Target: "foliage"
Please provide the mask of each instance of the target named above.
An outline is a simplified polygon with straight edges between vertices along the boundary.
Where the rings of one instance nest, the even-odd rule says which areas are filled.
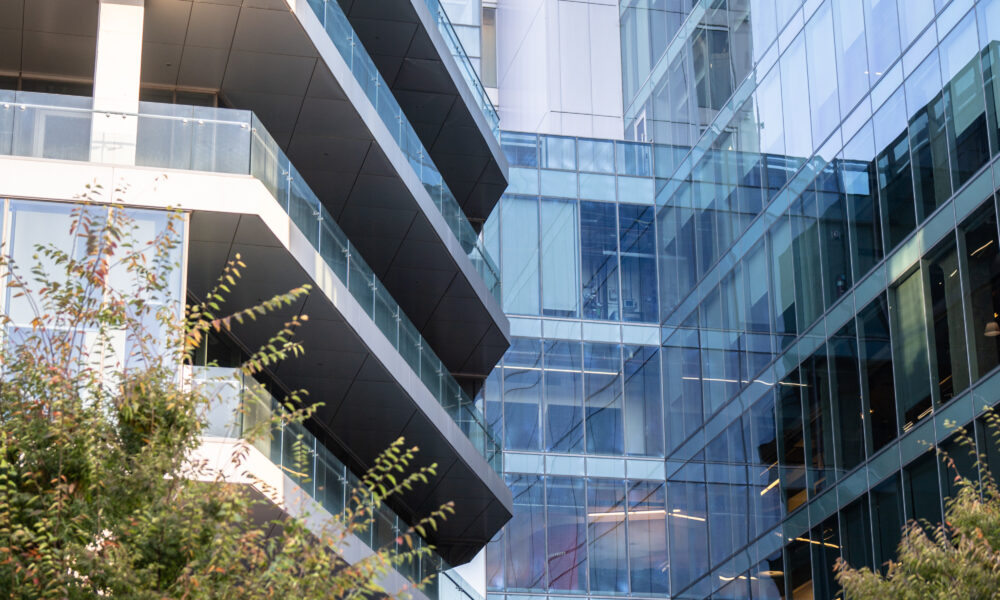
[[[144,599],[358,598],[385,593],[377,583],[387,570],[428,555],[429,549],[415,545],[416,535],[452,509],[447,504],[367,558],[348,566],[338,555],[353,536],[365,530],[384,499],[425,481],[435,473],[435,464],[414,469],[415,451],[399,440],[383,453],[357,488],[346,511],[319,529],[307,516],[269,521],[258,517],[271,500],[247,493],[246,485],[226,484],[233,472],[260,484],[243,466],[252,449],[247,442],[236,443],[226,473],[191,458],[201,444],[208,411],[216,400],[201,386],[189,385],[185,367],[210,332],[228,329],[286,307],[310,292],[303,286],[233,314],[220,312],[245,267],[238,257],[228,264],[213,293],[181,317],[178,299],[170,297],[170,280],[176,274],[181,215],[172,215],[164,231],[151,240],[138,240],[139,230],[122,207],[97,205],[102,190],[90,187],[74,213],[71,249],[54,243],[37,246],[30,266],[0,258],[0,270],[15,304],[30,307],[31,321],[18,323],[9,313],[1,317],[8,338],[0,353],[0,598],[19,599],[114,597]],[[275,362],[304,351],[294,335],[307,319],[293,317],[241,366],[249,377]],[[310,413],[296,393],[252,435],[265,435],[278,425],[302,422]]]
[[[953,474],[958,492],[945,502],[945,522],[940,524],[912,521],[905,526],[896,559],[887,563],[885,572],[853,568],[839,558],[836,567],[836,577],[843,589],[845,598],[861,600],[908,599],[975,599],[1000,598],[1000,489],[986,467],[985,458],[976,454],[974,442],[963,432],[959,433],[959,441],[968,448],[980,472],[980,482],[959,475],[954,460],[944,452],[939,451],[949,472]],[[985,419],[995,439],[1000,431],[1000,420],[994,412],[988,410]]]

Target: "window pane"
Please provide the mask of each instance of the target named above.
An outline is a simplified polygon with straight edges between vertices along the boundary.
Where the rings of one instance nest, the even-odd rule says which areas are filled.
[[[842,0],[832,3],[834,16],[835,44],[837,55],[837,79],[841,105],[846,115],[868,90],[869,83],[868,74],[868,59],[865,40],[865,26],[861,0]]]
[[[501,245],[502,249],[501,264],[504,311],[510,313],[535,315],[539,313],[538,240],[538,200],[532,197],[508,196],[501,201]]]
[[[542,314],[547,316],[566,317],[578,317],[579,266],[577,201],[564,201],[551,199],[541,199],[541,260],[542,282]]]
[[[622,400],[620,350],[619,345],[587,343],[584,346],[584,373],[587,449],[587,453],[621,455],[623,450]]]
[[[657,322],[657,297],[654,216],[655,208],[651,206],[643,206],[619,204],[622,294],[622,320],[633,322]]]
[[[656,346],[625,346],[624,352],[626,452],[633,455],[656,456],[663,456],[663,434],[662,430],[663,418],[661,412],[659,358]]]
[[[895,371],[896,400],[901,430],[905,432],[922,419],[929,415],[932,406],[929,376],[928,353],[926,338],[922,273],[918,270],[905,278],[895,289],[890,290],[890,312],[893,316],[892,346]]]
[[[787,334],[783,344],[789,340],[796,332],[795,287],[794,271],[795,264],[792,246],[792,230],[789,217],[783,216],[778,219],[772,227],[769,234],[771,254],[771,277],[775,332],[781,334]]]
[[[842,556],[847,563],[855,568],[867,567],[871,569],[874,565],[872,555],[872,543],[871,516],[868,495],[864,494],[861,498],[854,501],[840,512],[841,544]]]
[[[829,339],[828,346],[828,353],[830,364],[830,373],[831,393],[835,409],[837,453],[838,467],[841,472],[846,472],[861,463],[865,457],[865,435],[867,419],[864,418],[858,372],[858,351],[854,325],[851,321]]]
[[[506,482],[512,493],[513,499],[513,517],[506,526],[505,534],[506,542],[505,580],[506,588],[521,589],[535,589],[545,585],[546,550],[544,508],[544,497],[542,477],[534,475],[507,475]]]
[[[554,590],[580,592],[586,592],[587,588],[586,508],[584,490],[584,480],[579,478],[551,477],[547,483],[547,531],[549,588]]]
[[[624,593],[628,591],[628,570],[626,550],[625,491],[625,482],[620,480],[590,479],[587,486],[587,499],[590,588],[592,592],[613,592]]]
[[[692,463],[682,469],[668,481],[667,499],[668,503],[668,527],[670,543],[670,576],[672,589],[682,589],[694,581],[708,571],[708,544],[707,515],[704,465]]]
[[[844,149],[840,171],[842,185],[846,198],[850,232],[850,243],[852,254],[854,280],[858,280],[872,268],[882,257],[881,227],[877,188],[876,169],[874,161],[874,142],[871,124],[866,124]]]
[[[799,371],[795,370],[779,383],[777,394],[779,463],[781,467],[781,487],[787,512],[790,512],[804,503],[807,497],[806,484],[804,437],[802,415],[802,401],[800,395],[801,382],[799,378]]]
[[[902,527],[904,522],[903,517],[902,495],[900,488],[899,473],[873,488],[870,493],[871,507],[871,514],[877,517],[873,519],[873,537],[875,553],[875,565],[880,566],[884,574],[884,564],[889,560],[895,558],[898,544],[901,538]]]
[[[970,334],[972,338],[969,348],[971,354],[972,380],[976,381],[1000,363],[1000,326],[998,319],[1000,308],[1000,255],[998,251],[996,214],[991,200],[983,211],[963,224],[961,237],[964,244],[962,259],[970,289],[968,311],[970,318]]]
[[[751,453],[747,460],[750,464],[751,498],[755,519],[751,529],[753,537],[762,535],[780,522],[783,507],[779,486],[778,447],[776,435],[774,393],[769,393],[750,408],[750,439]]]
[[[918,68],[906,82],[906,91],[909,120],[909,140],[912,156],[917,209],[920,221],[929,215],[952,194],[948,158],[948,143],[946,134],[943,96],[941,92],[940,73],[936,50]]]
[[[835,51],[832,15],[829,3],[824,3],[817,11],[807,25],[805,33],[808,53],[809,85],[813,140],[818,144],[830,134],[840,121],[840,111],[838,99],[836,79],[830,75],[836,64],[834,55]],[[852,68],[849,64],[842,68]]]
[[[504,132],[502,135],[501,146],[511,167],[512,166],[538,167],[538,140],[536,135],[532,134]]]
[[[939,402],[946,402],[969,386],[968,358],[966,353],[964,316],[962,306],[962,288],[954,237],[950,235],[931,255],[927,268],[930,306],[929,321],[933,364],[935,369],[933,381],[937,382]]]
[[[583,380],[580,343],[574,342],[550,341],[545,343],[545,411],[546,433],[545,443],[546,451],[573,452],[583,452]]]
[[[680,330],[668,339],[661,352],[662,360],[662,377],[665,412],[665,430],[667,438],[667,451],[672,450],[689,437],[703,421],[703,411],[701,393],[701,371],[699,345],[699,335],[697,330]]]
[[[583,297],[583,317],[589,319],[618,320],[619,311],[617,221],[614,203],[580,202],[581,220],[582,285]]]
[[[667,594],[669,590],[668,585],[668,564],[666,530],[666,496],[664,483],[652,481],[631,482],[628,494],[628,530],[630,553],[631,590],[633,594]]]
[[[540,136],[541,166],[544,169],[576,170],[576,151],[574,138],[565,138],[549,136]]]
[[[816,196],[812,188],[798,200],[792,204],[790,211],[793,238],[796,306],[796,323],[799,330],[804,331],[823,311],[823,300],[822,273],[819,246],[820,242],[817,215]]]
[[[615,162],[614,143],[610,141],[586,140],[582,139],[577,142],[579,158],[579,170],[584,172],[615,173]]]
[[[821,246],[822,266],[821,272],[823,287],[824,305],[827,309],[852,286],[851,260],[848,239],[848,222],[845,195],[841,193],[840,182],[836,169],[832,166],[827,166],[818,176],[815,183],[817,204],[819,213],[819,237]]]
[[[944,80],[948,82],[945,88],[944,99],[948,130],[948,138],[952,160],[952,176],[954,187],[958,188],[974,174],[989,158],[989,153],[984,99],[982,91],[982,77],[977,53],[979,48],[974,16],[971,11],[952,31],[941,44],[941,61]]]
[[[865,18],[867,26],[869,58],[870,62],[870,80],[872,84],[881,77],[899,54],[900,49],[897,8],[895,0],[864,0]]]
[[[906,520],[927,520],[931,527],[940,523],[942,519],[941,497],[939,487],[937,467],[938,459],[936,452],[931,451],[926,453],[903,470],[905,484],[907,507]]]
[[[808,470],[807,476],[810,495],[814,496],[832,484],[837,477],[834,471],[833,428],[833,407],[830,396],[830,383],[828,378],[826,349],[822,345],[819,350],[802,363],[801,370],[804,385],[801,389],[804,399],[804,411],[806,434],[806,455]]]
[[[904,114],[905,109],[903,89],[899,89],[876,114],[875,119],[876,147],[880,150],[877,159],[878,181],[882,215],[892,215],[886,221],[887,226],[884,232],[884,248],[887,253],[893,249],[915,228],[916,222],[911,174],[909,145]]]
[[[897,434],[892,365],[890,345],[888,307],[884,294],[874,300],[858,314],[858,326],[861,369],[862,392],[867,403],[870,417],[873,453],[895,438]]]

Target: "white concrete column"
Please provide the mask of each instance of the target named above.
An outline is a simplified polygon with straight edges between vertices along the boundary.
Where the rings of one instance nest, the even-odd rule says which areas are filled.
[[[137,118],[133,116],[138,112],[144,12],[144,0],[99,0],[99,16],[94,83],[94,117],[92,125],[91,161],[119,164],[134,164],[135,158],[137,131]]]

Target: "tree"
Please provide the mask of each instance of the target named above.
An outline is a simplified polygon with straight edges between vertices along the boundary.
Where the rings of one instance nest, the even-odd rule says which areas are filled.
[[[387,497],[426,482],[436,465],[414,468],[416,450],[397,439],[356,486],[346,510],[320,529],[300,517],[262,523],[253,516],[263,501],[190,457],[200,443],[209,410],[217,400],[202,386],[190,385],[184,367],[211,332],[231,328],[285,307],[310,292],[307,285],[230,314],[219,311],[246,266],[237,258],[228,264],[215,290],[181,316],[180,299],[171,297],[170,282],[178,247],[180,215],[172,215],[162,233],[143,241],[136,225],[120,205],[99,205],[101,189],[89,189],[73,214],[70,247],[53,243],[36,246],[30,266],[0,257],[0,273],[18,306],[30,309],[30,321],[2,315],[6,341],[0,347],[0,599],[117,598],[155,599],[356,598],[385,594],[378,581],[388,571],[429,555],[431,548],[417,543],[417,536],[452,510],[444,505],[372,555],[350,565],[339,557],[342,544],[367,528]],[[239,368],[243,375],[252,376],[268,365],[304,351],[294,335],[307,319],[295,316]],[[273,427],[302,422],[312,413],[300,391],[247,437],[267,435]],[[229,461],[238,472],[250,446],[241,441]],[[280,526],[281,535],[267,535],[272,525]]]
[[[985,464],[985,458],[975,453],[975,444],[964,432],[959,431],[959,441],[968,448],[981,472],[980,480],[971,480],[958,474],[955,461],[944,452],[938,451],[955,480],[957,493],[945,502],[945,523],[934,524],[912,521],[906,524],[897,552],[897,559],[888,562],[884,572],[853,568],[839,558],[835,567],[837,580],[843,588],[844,596],[853,600],[916,599],[977,599],[1000,598],[1000,490]],[[994,412],[988,410],[985,417],[995,439],[1000,431],[1000,420]]]

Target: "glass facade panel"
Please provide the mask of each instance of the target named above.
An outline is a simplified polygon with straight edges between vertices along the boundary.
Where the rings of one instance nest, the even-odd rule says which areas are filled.
[[[579,313],[578,296],[576,291],[579,287],[579,225],[576,202],[550,199],[542,199],[540,208],[541,230],[542,314],[547,316],[566,317],[577,317]]]
[[[583,478],[550,477],[546,484],[547,511],[546,534],[548,547],[559,551],[547,553],[548,569],[548,589],[570,592],[586,592],[587,588],[587,530],[589,525]]]
[[[1000,325],[997,325],[1000,312],[1000,252],[997,241],[997,224],[996,213],[990,201],[990,206],[968,220],[962,225],[960,238],[960,255],[967,271],[969,293],[966,299],[969,318],[969,349],[973,382],[1000,365]]]
[[[893,315],[892,348],[896,397],[900,429],[905,432],[922,419],[929,416],[932,406],[929,373],[923,279],[919,269],[902,280],[890,293],[889,312]]]
[[[594,454],[622,454],[624,449],[622,407],[621,349],[619,345],[586,343],[584,347],[584,378],[586,437],[587,452]]]
[[[518,227],[501,227],[501,270],[503,286],[504,311],[516,314],[535,314],[539,313],[538,240],[538,200],[531,197],[512,196],[505,199],[501,206],[503,222],[518,223]]]
[[[587,519],[590,587],[593,593],[627,593],[629,582],[626,542],[626,487],[624,481],[603,479],[589,479],[587,489]]]
[[[616,206],[612,204],[580,201],[583,310],[584,318],[617,320],[620,313],[619,302],[618,267],[618,240]]]
[[[933,377],[937,387],[936,393],[939,402],[947,402],[969,386],[968,356],[966,352],[965,321],[962,304],[963,293],[957,253],[953,236],[950,236],[933,251],[927,268],[929,299],[928,323],[932,353]]]

